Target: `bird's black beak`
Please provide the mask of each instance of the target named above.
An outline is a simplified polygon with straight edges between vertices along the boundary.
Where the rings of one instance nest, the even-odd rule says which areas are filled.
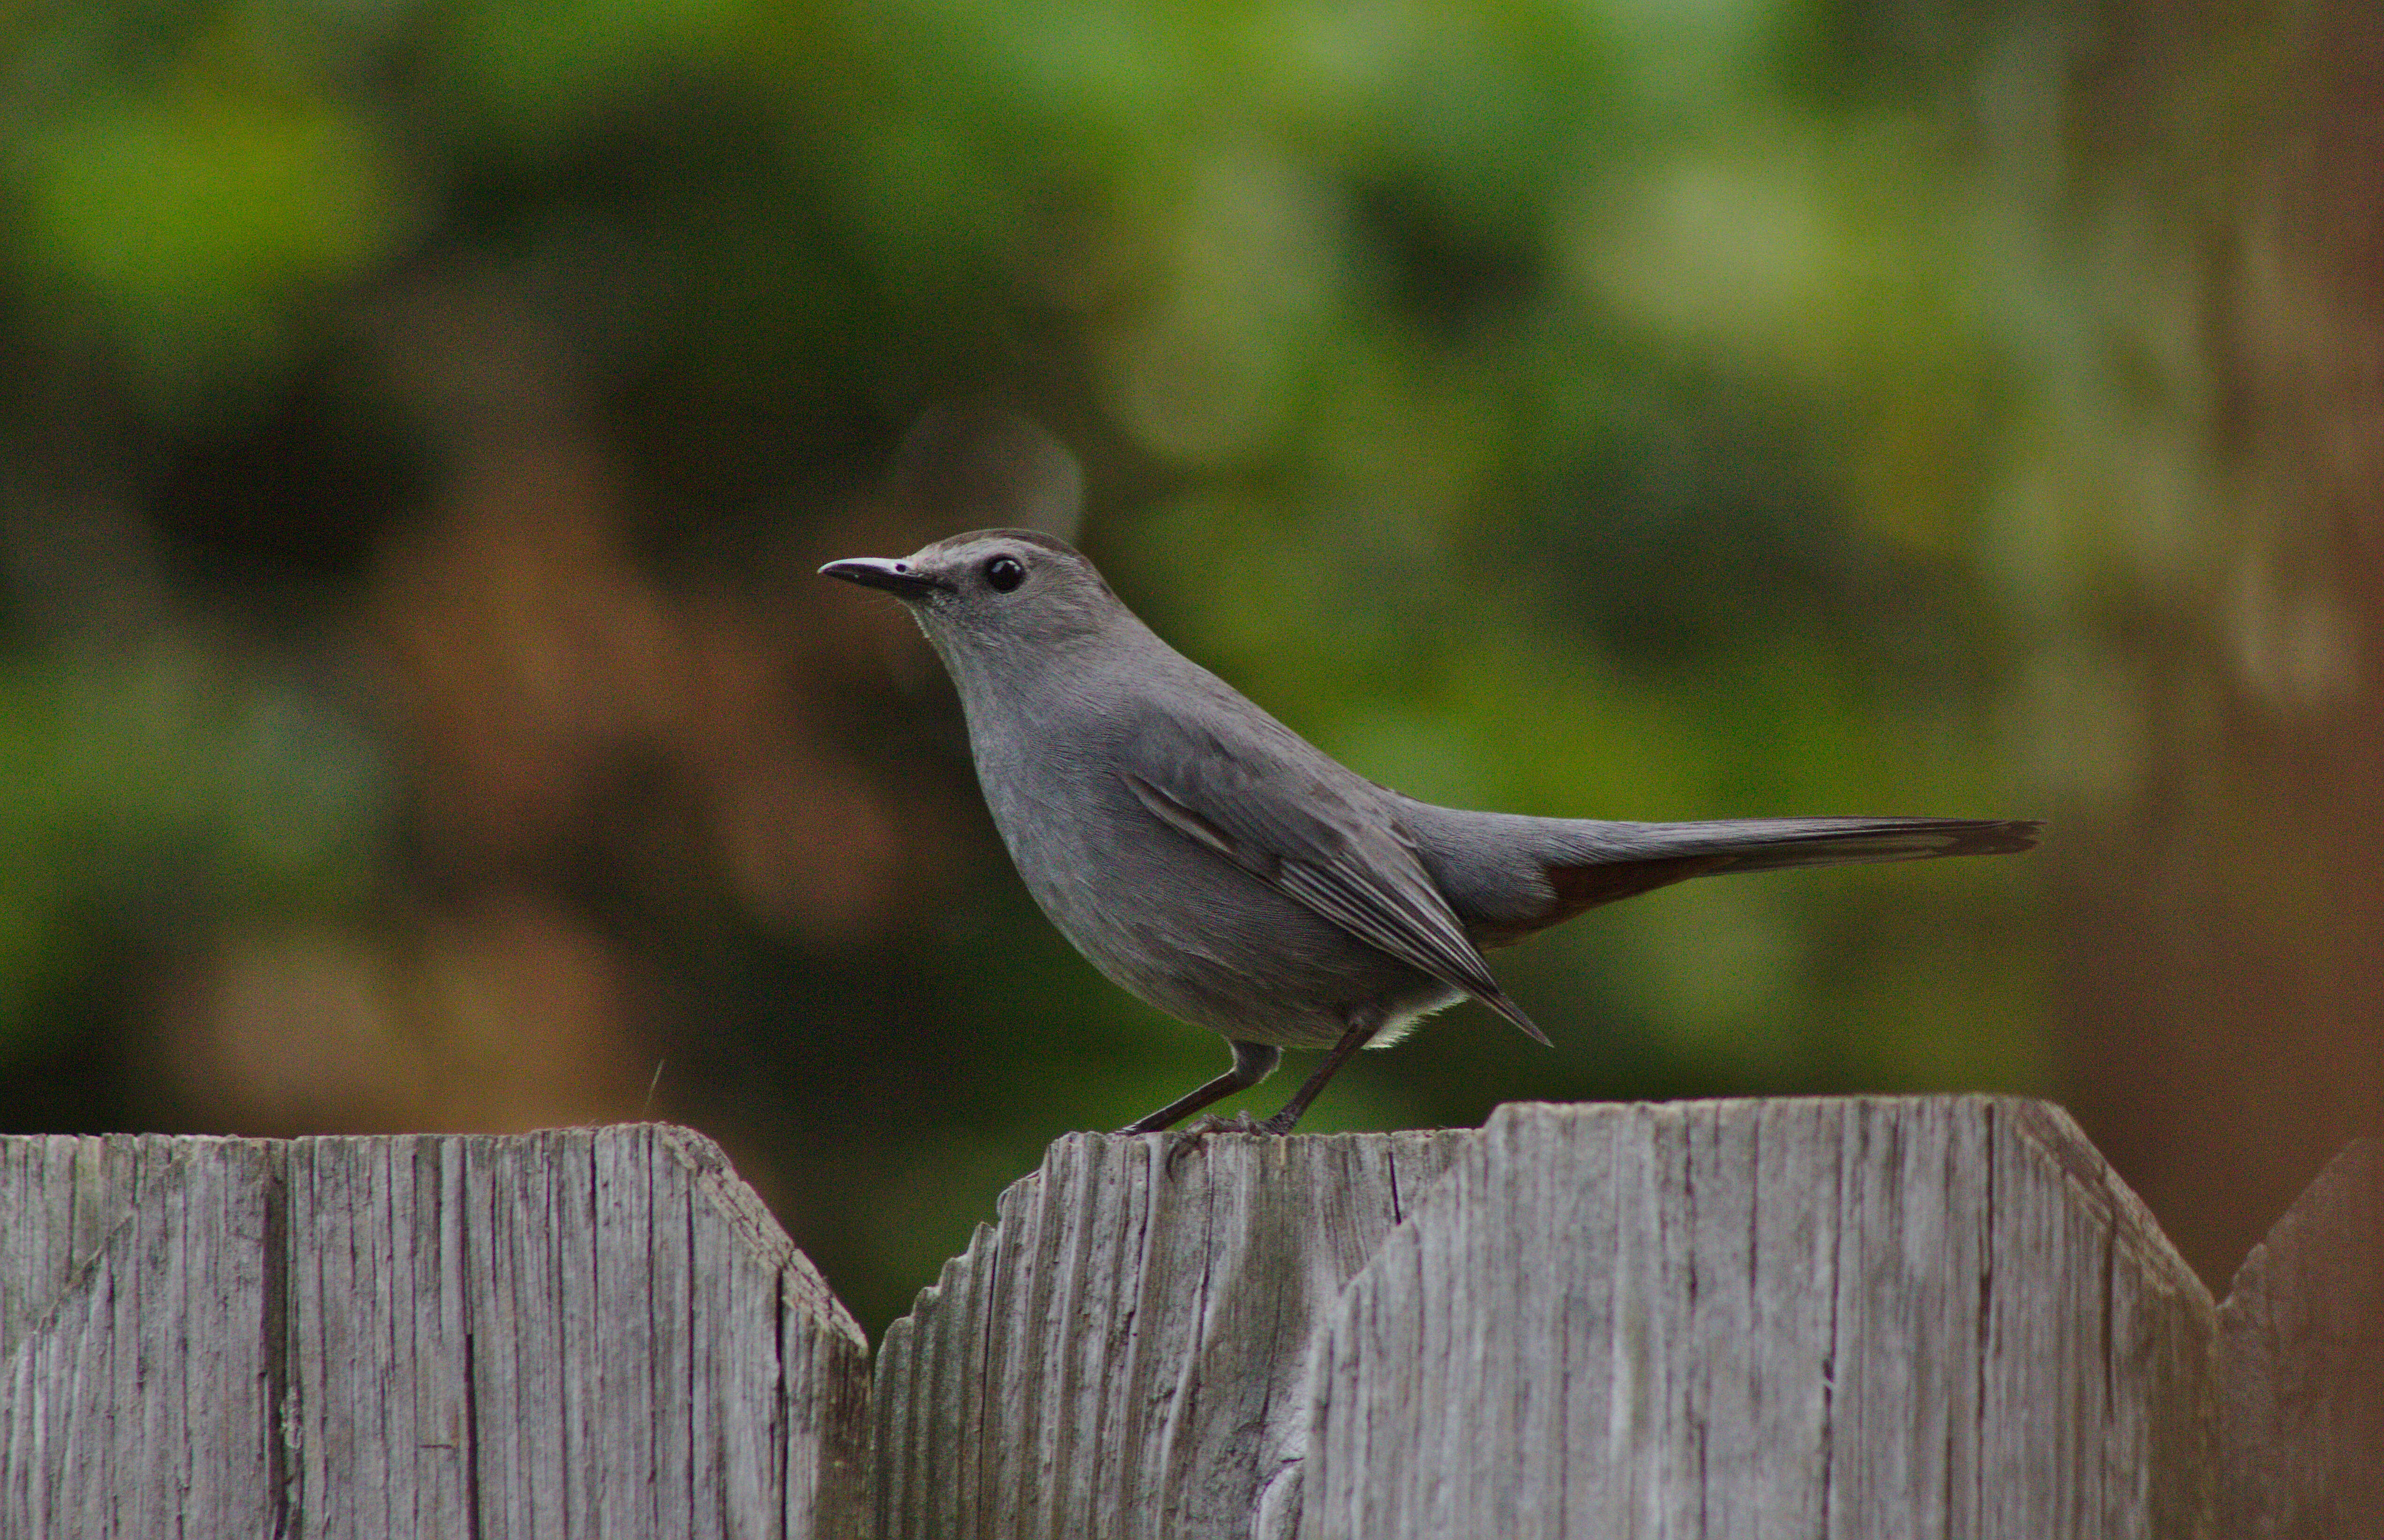
[[[854,558],[831,562],[819,569],[820,574],[839,578],[863,586],[884,590],[908,601],[932,590],[948,590],[950,585],[941,579],[913,571],[905,561],[884,558]]]

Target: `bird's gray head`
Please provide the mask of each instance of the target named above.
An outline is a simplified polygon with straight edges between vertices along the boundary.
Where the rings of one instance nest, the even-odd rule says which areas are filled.
[[[937,541],[904,558],[855,558],[828,563],[820,573],[890,592],[903,601],[927,636],[950,664],[1015,653],[1022,646],[1041,652],[1100,634],[1127,614],[1095,567],[1071,546],[1052,536],[1030,529],[993,528],[960,534]]]

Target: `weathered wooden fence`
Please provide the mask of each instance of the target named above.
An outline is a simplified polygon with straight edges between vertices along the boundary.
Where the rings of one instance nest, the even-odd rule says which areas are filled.
[[[2329,1536],[2384,1535],[2384,1157],[2371,1142],[2346,1150],[2213,1304],[2143,1211],[2059,1111],[2018,1099],[1921,1099],[1506,1107],[1482,1131],[1214,1140],[1169,1167],[1161,1140],[1074,1135],[1060,1141],[870,1360],[852,1320],[705,1139],[650,1124],[502,1138],[0,1138],[0,1536],[877,1536],[877,1540],[1555,1536]]]

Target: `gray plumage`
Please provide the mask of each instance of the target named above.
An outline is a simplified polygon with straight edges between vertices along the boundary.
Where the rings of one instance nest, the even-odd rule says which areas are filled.
[[[1333,1052],[1278,1115],[1252,1127],[1284,1133],[1357,1047],[1388,1045],[1422,1015],[1470,995],[1539,1042],[1548,1040],[1501,988],[1482,955],[1596,905],[1713,873],[2025,851],[2040,828],[2030,821],[1831,817],[1655,824],[1533,817],[1439,807],[1409,799],[1347,771],[1217,677],[1174,651],[1119,602],[1094,566],[1062,540],[1034,530],[991,528],[939,540],[903,559],[840,560],[821,571],[901,597],[950,672],[962,704],[977,771],[993,819],[1032,895],[1067,938],[1110,978],[1158,1008],[1228,1038],[1235,1068],[1126,1131],[1153,1132],[1266,1076],[1286,1046]],[[1074,502],[1074,463],[1037,429],[1013,417],[937,417],[913,435],[897,486],[933,487],[942,504],[998,510]]]

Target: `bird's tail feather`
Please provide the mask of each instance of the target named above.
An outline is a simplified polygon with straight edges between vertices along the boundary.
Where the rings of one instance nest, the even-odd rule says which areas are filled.
[[[1672,824],[1603,825],[1614,855],[1622,859],[1710,858],[1716,863],[1707,870],[1748,872],[1793,867],[2018,852],[2035,846],[2043,826],[2039,821],[1906,817],[1805,817]]]
[[[1714,874],[2015,852],[2033,847],[2043,826],[2037,821],[1902,817],[1809,817],[1666,824],[1545,821],[1542,826],[1550,835],[1540,850],[1544,876],[1556,901],[1518,926],[1487,926],[1490,938],[1502,942],[1570,918],[1586,910],[1695,876]]]

